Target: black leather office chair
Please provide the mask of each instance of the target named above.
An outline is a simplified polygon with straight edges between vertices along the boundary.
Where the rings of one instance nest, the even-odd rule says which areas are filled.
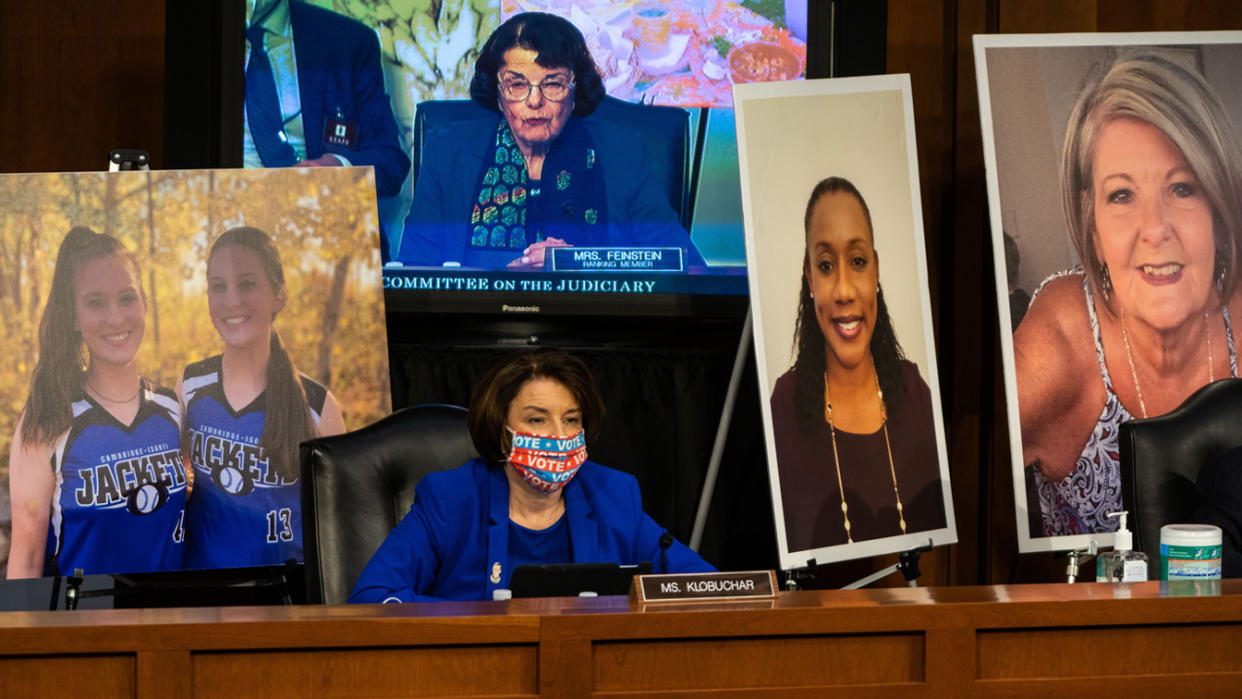
[[[1123,423],[1120,428],[1121,487],[1124,507],[1130,512],[1128,523],[1134,535],[1134,548],[1148,553],[1150,571],[1157,571],[1160,558],[1160,528],[1166,524],[1192,521],[1196,506],[1195,484],[1200,469],[1205,463],[1231,448],[1242,445],[1242,379],[1228,378],[1209,384],[1195,392],[1179,407],[1166,415]]]
[[[344,434],[310,440],[301,445],[303,537],[308,603],[344,604],[362,570],[381,543],[411,507],[416,483],[427,473],[460,465],[478,456],[466,426],[466,409],[449,405],[426,405],[404,408],[368,426]]]
[[[685,108],[637,104],[608,96],[586,120],[594,122],[622,124],[638,132],[656,181],[662,184],[669,197],[669,201],[684,228],[689,231],[692,217],[690,114]],[[413,182],[417,179],[425,136],[428,130],[445,123],[494,117],[495,113],[485,109],[471,100],[431,100],[418,104],[413,129],[412,162]]]

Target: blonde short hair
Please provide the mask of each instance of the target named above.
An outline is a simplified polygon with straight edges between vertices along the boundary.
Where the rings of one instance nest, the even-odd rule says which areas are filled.
[[[1187,67],[1170,52],[1147,47],[1115,57],[1098,67],[1095,77],[1089,78],[1074,107],[1068,122],[1061,162],[1062,202],[1069,234],[1095,290],[1101,289],[1101,264],[1093,245],[1094,220],[1093,165],[1095,146],[1103,127],[1120,118],[1136,119],[1158,128],[1177,146],[1198,181],[1212,209],[1216,252],[1213,275],[1219,286],[1222,304],[1228,299],[1236,286],[1239,255],[1238,237],[1242,234],[1242,155],[1232,123],[1214,89],[1198,70]]]

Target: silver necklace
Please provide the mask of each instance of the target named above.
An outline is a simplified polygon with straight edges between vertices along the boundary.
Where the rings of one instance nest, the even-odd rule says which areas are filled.
[[[88,380],[85,384],[95,396],[107,402],[115,404],[123,404],[131,402],[137,398],[141,392],[141,384],[136,392],[130,397],[123,399],[115,399],[108,396],[102,392],[92,383]]]
[[[1125,320],[1125,316],[1122,312],[1121,321],[1123,340],[1127,355],[1128,362],[1134,385],[1139,401],[1142,417],[1147,419],[1148,415],[1143,394],[1138,378]],[[1209,383],[1214,382],[1214,365],[1210,337],[1210,325],[1208,312],[1204,311],[1205,329],[1205,342],[1207,346],[1207,352]]]

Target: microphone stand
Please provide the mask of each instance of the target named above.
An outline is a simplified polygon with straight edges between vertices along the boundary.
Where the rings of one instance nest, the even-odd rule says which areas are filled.
[[[665,574],[669,574],[667,556],[667,552],[674,540],[673,536],[666,529],[658,540],[660,548],[661,571]]]

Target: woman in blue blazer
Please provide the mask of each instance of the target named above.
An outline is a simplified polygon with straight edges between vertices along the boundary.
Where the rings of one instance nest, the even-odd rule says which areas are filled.
[[[475,446],[483,457],[451,470],[429,474],[417,485],[414,506],[367,564],[350,597],[350,602],[392,602],[492,599],[493,590],[507,588],[513,567],[524,564],[614,562],[626,564],[661,560],[660,539],[665,530],[643,512],[636,478],[586,460],[585,442],[596,435],[605,409],[584,363],[560,350],[547,349],[513,355],[492,368],[472,393],[467,421]],[[676,540],[667,551],[667,572],[713,571],[713,567]]]

